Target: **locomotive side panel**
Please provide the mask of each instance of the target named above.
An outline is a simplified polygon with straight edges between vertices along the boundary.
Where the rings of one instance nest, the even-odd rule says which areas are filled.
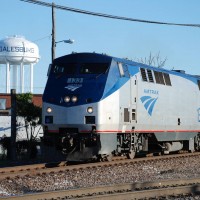
[[[138,123],[137,130],[140,132],[150,132],[154,133],[158,132],[158,140],[182,140],[186,139],[185,134],[179,134],[181,133],[188,132],[193,139],[198,132],[199,128],[198,115],[197,111],[198,107],[197,102],[197,98],[198,87],[194,80],[189,80],[179,75],[175,74],[170,74],[170,85],[163,84],[159,84],[155,82],[142,81],[142,76],[139,81],[138,88],[138,95],[140,98],[138,105],[138,110],[141,110],[138,114]]]

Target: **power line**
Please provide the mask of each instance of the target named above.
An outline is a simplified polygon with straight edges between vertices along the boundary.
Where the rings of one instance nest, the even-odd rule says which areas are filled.
[[[79,13],[83,14],[90,15],[107,18],[122,20],[137,22],[144,23],[156,24],[165,25],[183,26],[192,27],[196,27],[200,28],[200,24],[189,24],[175,23],[165,22],[153,21],[138,19],[131,18],[119,16],[111,15],[102,13],[98,13],[84,10],[68,7],[54,4],[54,7],[58,9],[67,11]],[[50,3],[45,2],[37,0],[19,0],[22,1],[39,5],[48,7],[52,7],[52,4]]]
[[[35,40],[32,42],[36,42],[47,38],[51,38],[51,35],[46,35],[48,36],[45,36],[41,38]]]

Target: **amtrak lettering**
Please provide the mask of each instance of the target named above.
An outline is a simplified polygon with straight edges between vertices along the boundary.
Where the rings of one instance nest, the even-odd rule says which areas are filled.
[[[23,47],[15,46],[7,47],[9,46],[0,46],[0,52],[21,52],[30,53],[34,53],[34,48]]]
[[[156,90],[144,89],[144,93],[149,94],[154,94],[158,95],[159,93],[160,92]]]

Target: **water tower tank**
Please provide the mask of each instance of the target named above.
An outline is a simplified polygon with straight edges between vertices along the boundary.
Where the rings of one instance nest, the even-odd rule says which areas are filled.
[[[36,44],[33,43],[27,40],[24,37],[14,36],[12,37],[8,37],[2,40],[0,40],[0,63],[3,63],[1,64],[8,62],[12,64],[20,64],[23,62],[24,64],[37,63],[39,58],[39,50]]]
[[[6,69],[6,90],[8,94],[10,91],[10,76],[11,66],[12,64],[13,75],[14,75],[12,80],[14,87],[17,87],[18,82],[17,71],[17,70],[20,65],[20,82],[19,84],[20,88],[20,92],[23,93],[24,87],[24,65],[30,65],[30,92],[34,91],[33,90],[33,65],[39,61],[39,50],[37,45],[25,39],[24,37],[20,36],[15,36],[11,37],[8,37],[2,40],[0,40],[0,64],[6,64],[7,68]]]

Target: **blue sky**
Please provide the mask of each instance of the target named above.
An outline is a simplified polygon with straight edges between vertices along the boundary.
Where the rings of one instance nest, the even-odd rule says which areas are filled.
[[[182,69],[191,74],[200,74],[200,28],[159,25],[124,21],[91,16],[60,10],[56,10],[56,41],[70,38],[75,40],[75,44],[58,43],[56,49],[56,57],[75,52],[90,52],[105,53],[113,56],[135,60],[142,58],[149,57],[150,52],[154,55],[160,54],[161,59],[168,58],[164,68],[171,69]],[[20,1],[21,0],[1,0],[0,7],[1,28],[0,35],[0,39],[4,39],[6,36],[21,35],[38,45],[41,59],[34,67],[34,93],[42,93],[46,83],[48,66],[51,61],[51,31],[52,27],[51,20],[51,9],[46,7]],[[200,16],[199,12],[200,4],[200,0],[168,0],[166,1],[160,0],[82,0],[54,0],[55,5],[56,4],[90,11],[146,20],[179,23],[200,24]],[[5,78],[1,76],[0,81],[0,93],[5,92]],[[4,74],[3,65],[0,65],[0,73]],[[51,4],[52,0],[41,0]]]

